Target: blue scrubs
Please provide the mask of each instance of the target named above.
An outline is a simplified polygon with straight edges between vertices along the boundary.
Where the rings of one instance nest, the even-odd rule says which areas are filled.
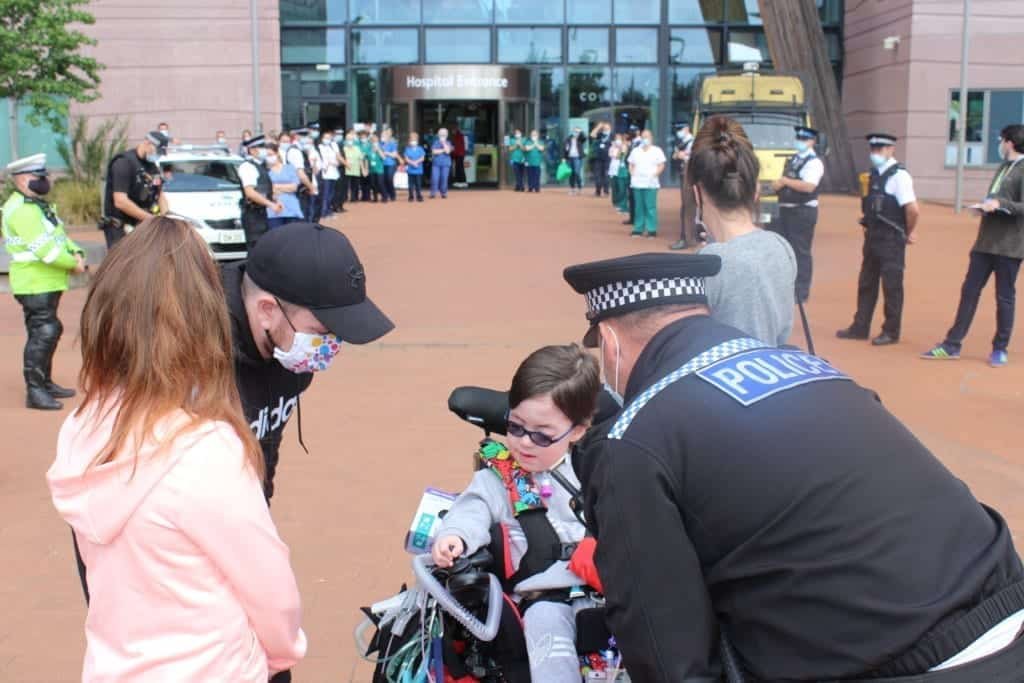
[[[434,198],[439,192],[442,198],[447,197],[449,176],[452,162],[451,161],[450,151],[446,151],[445,144],[451,150],[451,143],[437,139],[432,143],[431,150],[432,154],[431,175],[430,197]]]

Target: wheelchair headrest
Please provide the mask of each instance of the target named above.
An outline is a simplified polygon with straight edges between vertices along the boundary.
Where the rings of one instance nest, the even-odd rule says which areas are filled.
[[[508,407],[508,396],[507,392],[477,387],[458,387],[451,393],[448,402],[449,409],[463,420],[483,429],[486,433],[502,435],[506,434]]]
[[[463,420],[479,427],[489,434],[506,435],[508,409],[508,392],[469,386],[456,388],[450,395],[448,402],[449,409]],[[598,425],[614,415],[622,408],[607,390],[602,389],[598,396],[597,410],[592,423]]]

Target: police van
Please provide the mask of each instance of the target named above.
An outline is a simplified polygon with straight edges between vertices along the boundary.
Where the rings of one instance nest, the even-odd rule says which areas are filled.
[[[242,194],[238,168],[244,160],[221,146],[171,145],[158,162],[163,178],[163,184],[170,214],[188,220],[207,244],[215,260],[222,261],[240,260],[246,257],[246,240],[242,226],[240,205]]]

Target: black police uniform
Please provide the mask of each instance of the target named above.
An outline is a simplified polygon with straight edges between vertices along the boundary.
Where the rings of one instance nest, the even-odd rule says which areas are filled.
[[[125,226],[134,227],[138,221],[115,207],[113,197],[114,192],[124,192],[130,200],[144,210],[155,213],[162,188],[159,167],[153,162],[140,158],[135,149],[129,149],[117,155],[110,161],[107,170],[104,199],[104,216],[99,227],[104,233],[108,250],[126,235]]]
[[[250,201],[245,195],[243,187],[243,193],[240,201],[241,215],[241,220],[246,240],[247,250],[251,250],[259,238],[268,231],[268,224],[267,207]],[[264,163],[250,158],[243,163],[254,167],[258,175],[257,181],[254,190],[268,200],[273,201],[273,183]]]
[[[907,223],[905,210],[894,195],[887,193],[885,189],[888,181],[905,168],[893,162],[882,174],[876,168],[871,171],[868,195],[862,199],[863,218],[861,222],[865,229],[861,268],[858,280],[857,309],[852,326],[848,330],[849,337],[869,337],[871,323],[879,293],[879,279],[884,296],[884,321],[881,332],[894,340],[899,340],[904,297],[903,281],[907,238]]]
[[[985,507],[868,391],[822,360],[799,351],[765,347],[734,329],[699,314],[669,323],[646,344],[629,376],[623,411],[596,434],[577,458],[588,522],[597,538],[596,562],[606,593],[609,622],[633,682],[709,682],[718,680],[717,647],[720,630],[728,636],[743,668],[758,681],[826,681],[918,675],[953,656],[1006,617],[1024,609],[1024,571],[1005,522],[995,511]],[[634,311],[655,291],[661,304],[685,301],[677,292],[698,290],[686,282],[665,284],[646,278],[645,255],[568,269],[565,278],[598,309]],[[1024,640],[992,657],[956,670],[910,678],[914,683],[1017,682],[1024,662]],[[658,267],[685,274],[686,261]]]
[[[794,251],[797,263],[796,296],[798,302],[805,302],[809,296],[813,266],[811,249],[814,231],[818,217],[818,206],[808,204],[817,200],[819,192],[817,185],[812,192],[800,192],[788,187],[781,188],[778,193],[779,211],[779,231],[789,242]],[[802,169],[812,160],[819,158],[812,152],[804,156],[795,155],[788,160],[783,176],[787,178],[799,180]]]
[[[609,153],[611,142],[610,137],[606,131],[602,130],[592,137],[591,154],[591,167],[595,188],[595,196],[609,195],[609,179],[608,172],[610,161]]]

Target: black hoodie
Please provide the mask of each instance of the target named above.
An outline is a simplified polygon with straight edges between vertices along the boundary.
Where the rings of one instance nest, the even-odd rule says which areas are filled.
[[[298,374],[288,371],[275,359],[265,359],[260,353],[252,334],[241,292],[245,263],[225,265],[222,270],[224,286],[232,325],[233,352],[237,385],[245,417],[260,442],[266,465],[265,493],[268,501],[273,494],[273,479],[279,456],[279,449],[284,428],[292,414],[298,411],[299,395],[309,387],[313,378],[312,373]]]

